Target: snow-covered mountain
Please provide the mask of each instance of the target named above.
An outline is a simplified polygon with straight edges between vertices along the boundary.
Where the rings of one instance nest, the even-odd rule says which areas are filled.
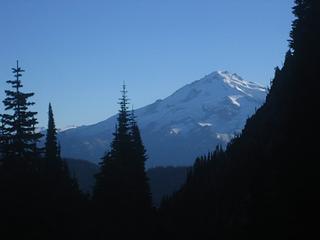
[[[196,157],[214,149],[217,144],[225,144],[233,137],[235,133],[239,133],[244,126],[246,120],[264,101],[267,93],[266,88],[258,84],[243,80],[240,76],[224,71],[216,71],[179,89],[170,96],[162,100],[158,100],[151,104],[136,110],[137,119],[149,158],[146,166],[191,165]],[[85,159],[95,162],[99,162],[101,157],[109,146],[115,126],[116,120],[116,115],[96,124],[69,129],[58,134],[62,147],[62,155],[65,157]]]

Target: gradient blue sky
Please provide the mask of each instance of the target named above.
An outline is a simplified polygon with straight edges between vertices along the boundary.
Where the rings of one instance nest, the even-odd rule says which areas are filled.
[[[40,126],[46,126],[48,101],[52,101],[57,127],[64,127],[71,124],[78,125],[96,123],[114,114],[118,110],[117,101],[123,81],[128,85],[129,95],[135,108],[151,103],[157,99],[166,97],[182,86],[216,70],[226,70],[237,73],[245,79],[267,85],[272,77],[275,66],[282,65],[284,55],[288,48],[287,42],[293,18],[291,11],[294,0],[75,0],[0,0],[0,98],[4,99],[4,91],[8,86],[5,81],[12,78],[11,70],[17,58],[26,71],[22,79],[26,90],[35,92],[35,108],[39,113]]]

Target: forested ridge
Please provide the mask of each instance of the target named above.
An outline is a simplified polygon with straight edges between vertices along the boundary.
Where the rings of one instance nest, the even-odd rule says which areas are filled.
[[[241,134],[230,142],[225,151],[218,147],[212,154],[198,158],[195,163],[186,183],[174,196],[164,201],[160,210],[165,230],[179,229],[188,235],[201,233],[220,239],[246,238],[269,239],[273,238],[288,239],[298,237],[304,237],[312,231],[305,229],[312,226],[311,218],[313,205],[315,197],[314,189],[317,175],[313,168],[316,156],[314,143],[311,139],[316,127],[316,113],[319,105],[316,96],[316,90],[319,85],[318,69],[320,53],[318,39],[320,29],[319,22],[319,1],[309,1],[297,1],[293,11],[297,18],[292,25],[290,48],[285,57],[283,68],[275,68],[275,74],[265,104],[248,120]]]

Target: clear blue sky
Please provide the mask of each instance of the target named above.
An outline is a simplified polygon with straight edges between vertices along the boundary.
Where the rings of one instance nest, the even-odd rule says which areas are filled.
[[[236,73],[246,79],[267,85],[272,77],[275,66],[281,65],[288,46],[287,42],[293,17],[291,10],[294,0],[73,0],[0,0],[0,98],[4,99],[4,91],[8,86],[5,81],[12,78],[11,69],[17,58],[26,71],[22,79],[26,90],[35,92],[35,108],[39,113],[40,126],[45,126],[47,121],[47,111],[48,101],[52,102],[58,127],[74,124],[78,125],[95,123],[114,114],[118,110],[117,101],[123,81],[128,85],[129,95],[135,108],[151,103],[157,99],[166,97],[179,88],[215,70],[228,70]]]

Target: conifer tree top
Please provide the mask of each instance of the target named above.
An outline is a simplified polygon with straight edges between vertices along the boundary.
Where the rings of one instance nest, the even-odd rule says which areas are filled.
[[[123,83],[121,92],[122,96],[123,97],[119,98],[120,109],[119,111],[120,113],[127,112],[128,110],[128,108],[129,100],[127,96],[127,92],[125,83]]]
[[[26,71],[24,70],[23,69],[19,67],[19,63],[17,59],[16,64],[16,68],[12,68],[12,73],[13,73],[15,78],[17,79],[13,80],[8,80],[7,83],[11,83],[13,88],[15,88],[18,92],[19,88],[23,87],[23,85],[22,85],[20,80],[19,79],[22,75],[23,71],[24,72]]]
[[[55,125],[53,112],[52,108],[51,103],[49,103],[48,112],[48,126],[46,138],[46,157],[52,159],[59,157],[57,140],[56,133],[56,129]]]

